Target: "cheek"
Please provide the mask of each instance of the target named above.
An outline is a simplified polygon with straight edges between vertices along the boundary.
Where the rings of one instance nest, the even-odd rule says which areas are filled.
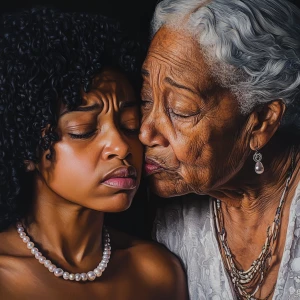
[[[93,162],[96,161],[96,157],[95,153],[84,151],[76,150],[76,148],[70,147],[67,145],[60,145],[58,142],[54,147],[54,157],[49,168],[45,168],[47,178],[51,185],[63,188],[67,188],[71,185],[73,187],[77,185],[84,187],[86,181],[92,184],[95,171],[96,164]]]
[[[190,130],[177,130],[175,138],[176,139],[170,140],[170,144],[176,158],[181,164],[194,165],[201,157],[204,147],[207,143],[208,137],[198,132],[202,131],[188,129]]]
[[[186,132],[178,131],[177,138],[173,141],[172,146],[176,158],[180,165],[180,173],[181,175],[187,183],[196,187],[201,182],[206,182],[211,181],[218,171],[220,166],[224,164],[225,156],[228,156],[233,144],[232,139],[233,134],[228,135],[224,130],[220,130],[211,126],[211,125],[202,123],[201,126],[198,126]]]

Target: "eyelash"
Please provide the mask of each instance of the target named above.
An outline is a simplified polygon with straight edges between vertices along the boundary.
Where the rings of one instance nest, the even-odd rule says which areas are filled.
[[[151,104],[152,106],[152,101],[146,100],[142,100],[141,103],[141,107],[143,108],[147,108],[148,105],[148,108]]]
[[[135,135],[139,134],[139,129],[134,129],[124,128],[124,127],[120,129],[131,135]]]
[[[95,134],[96,130],[91,131],[86,133],[81,134],[77,134],[69,133],[69,136],[73,139],[87,139],[91,137]]]
[[[195,113],[191,115],[181,115],[176,113],[171,109],[169,109],[169,113],[175,117],[177,118],[186,119],[197,116],[198,114],[199,116],[199,113]]]

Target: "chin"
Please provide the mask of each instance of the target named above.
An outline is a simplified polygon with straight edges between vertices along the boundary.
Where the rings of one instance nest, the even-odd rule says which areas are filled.
[[[121,212],[126,210],[131,206],[135,192],[131,191],[132,192],[119,192],[115,194],[112,196],[105,197],[105,200],[99,201],[95,206],[90,208],[95,210],[110,213],[116,213]]]
[[[180,196],[187,194],[191,192],[186,184],[180,181],[168,179],[162,179],[152,175],[149,179],[150,189],[151,187],[151,192],[152,192],[160,197],[164,198],[168,198]]]

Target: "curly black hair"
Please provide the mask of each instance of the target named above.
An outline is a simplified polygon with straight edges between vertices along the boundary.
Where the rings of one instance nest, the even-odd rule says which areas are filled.
[[[26,214],[32,195],[32,176],[26,172],[24,161],[29,160],[37,163],[41,152],[51,148],[52,144],[58,139],[55,130],[57,123],[57,113],[59,104],[63,102],[70,111],[81,104],[82,100],[80,90],[88,92],[92,77],[106,66],[115,67],[126,73],[131,82],[138,88],[140,84],[140,67],[144,52],[138,43],[128,35],[121,31],[120,25],[117,21],[97,14],[66,12],[61,12],[53,8],[41,7],[2,16],[0,26],[0,230],[4,230],[19,218]],[[42,136],[41,132],[46,129],[46,134]]]

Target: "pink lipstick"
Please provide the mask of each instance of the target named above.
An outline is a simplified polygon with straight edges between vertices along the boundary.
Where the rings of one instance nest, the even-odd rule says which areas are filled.
[[[136,188],[137,186],[137,173],[135,168],[131,166],[129,167],[123,166],[113,170],[107,174],[105,176],[101,183],[107,186],[118,189],[130,190]]]

